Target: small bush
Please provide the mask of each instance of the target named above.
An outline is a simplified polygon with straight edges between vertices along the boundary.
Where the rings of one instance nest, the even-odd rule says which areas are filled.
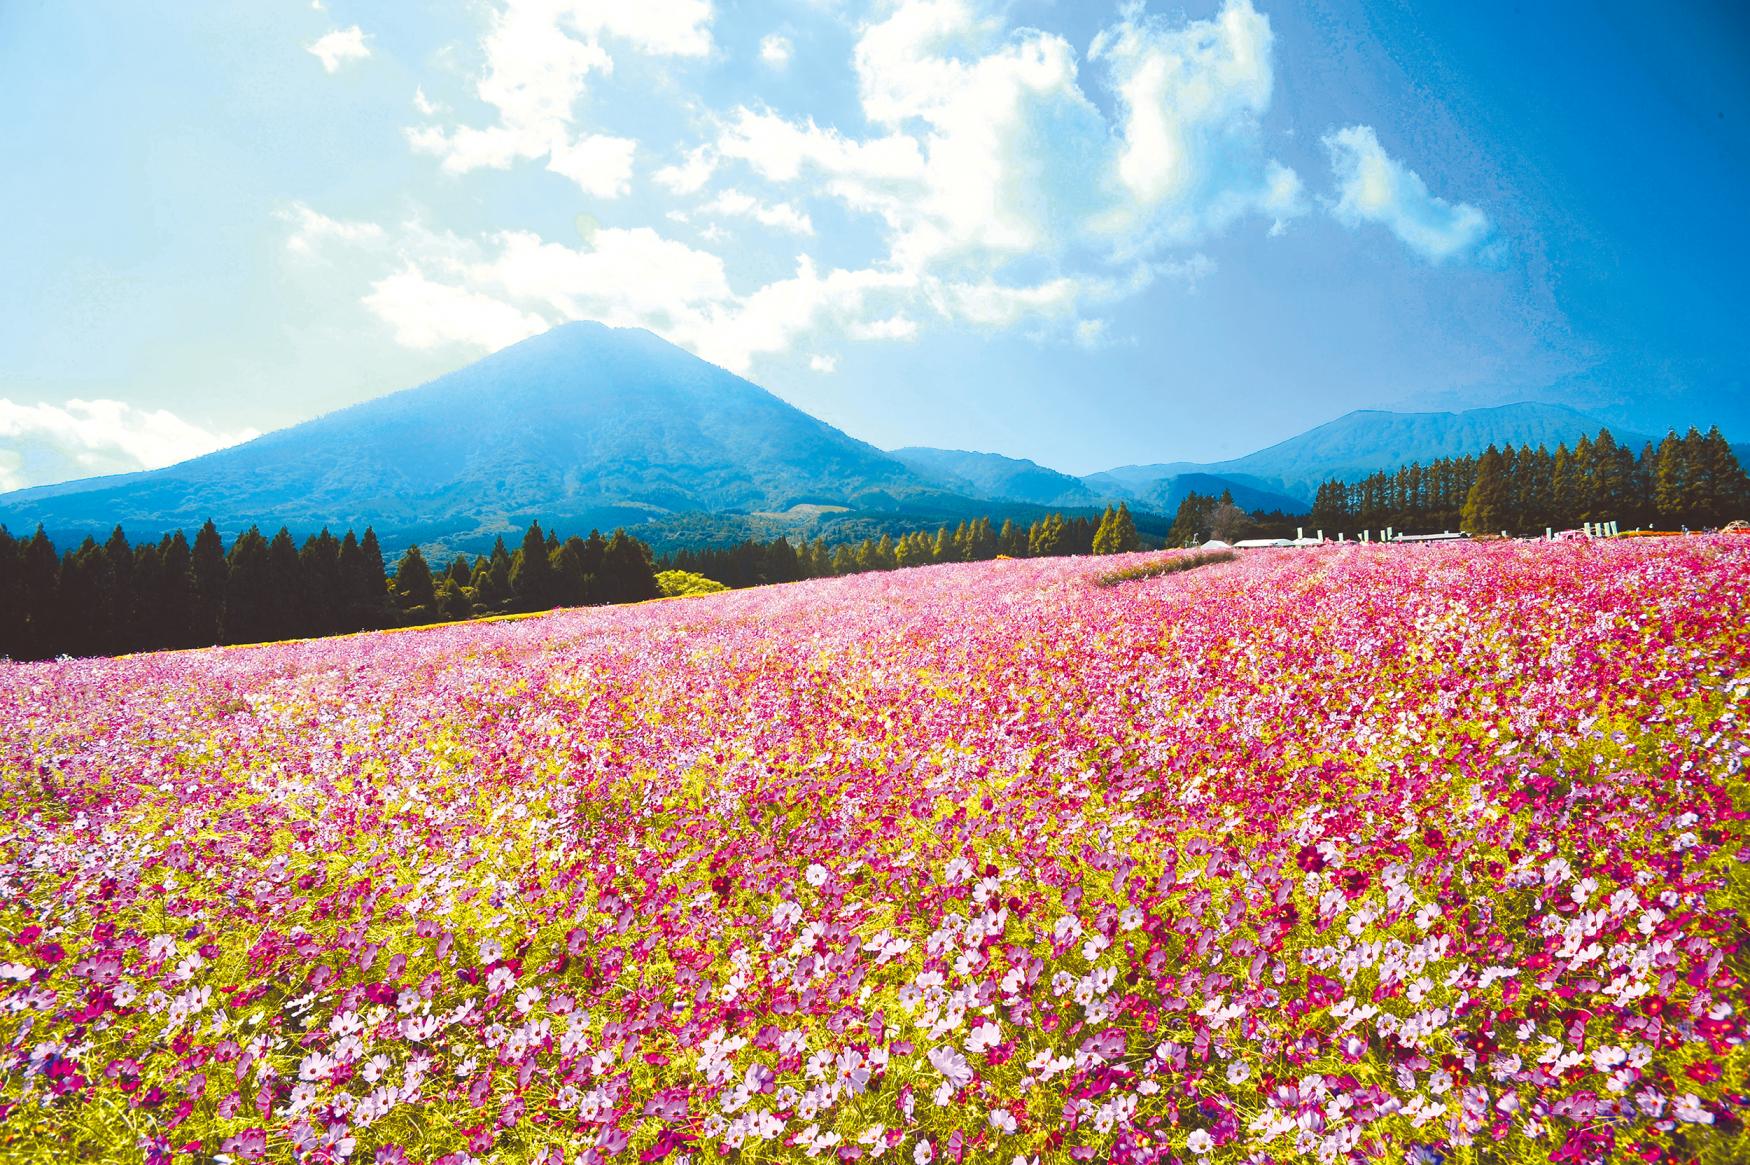
[[[1233,560],[1239,556],[1234,550],[1210,550],[1176,555],[1147,562],[1105,573],[1097,577],[1096,581],[1099,586],[1112,586],[1125,582],[1163,575],[1177,573]]]
[[[660,595],[664,597],[675,597],[716,593],[728,590],[727,585],[694,572],[675,570],[657,572],[655,579]]]

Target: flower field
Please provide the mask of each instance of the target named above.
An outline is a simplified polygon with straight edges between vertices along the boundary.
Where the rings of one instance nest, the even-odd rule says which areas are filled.
[[[927,568],[527,619],[242,649],[0,667],[0,1158],[7,1161],[746,1162],[1745,1161],[1745,1051],[1750,538],[1281,551],[1102,587],[1114,559],[1010,561]]]

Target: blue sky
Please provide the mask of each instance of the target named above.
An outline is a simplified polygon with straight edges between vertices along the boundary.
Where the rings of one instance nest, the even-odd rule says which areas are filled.
[[[424,6],[340,1],[189,3],[0,4],[0,348],[0,487],[162,463],[421,381],[566,318],[645,325],[865,440],[997,450],[1081,473],[1124,463],[1238,455],[1358,407],[1453,408],[1531,398],[1567,402],[1644,430],[1718,421],[1738,440],[1750,432],[1743,203],[1750,171],[1750,22],[1741,6],[1276,4],[1263,0],[1188,5],[910,0],[870,5],[787,0],[485,0]]]

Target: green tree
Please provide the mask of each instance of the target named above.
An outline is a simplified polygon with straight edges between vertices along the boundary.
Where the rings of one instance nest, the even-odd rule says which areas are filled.
[[[1479,460],[1474,481],[1466,497],[1460,518],[1461,528],[1471,534],[1496,534],[1511,523],[1509,483],[1506,476],[1503,458],[1495,446],[1491,444]]]
[[[622,529],[616,529],[604,547],[602,565],[597,575],[598,585],[597,601],[613,603],[635,602],[657,597],[659,593],[655,577],[654,563],[647,545],[629,535]]]
[[[220,620],[220,641],[227,644],[261,642],[268,638],[273,587],[268,543],[257,527],[253,525],[235,540],[228,557],[228,575],[225,587],[225,601]]]
[[[220,642],[221,624],[229,575],[229,566],[219,534],[210,518],[197,533],[191,552],[192,610],[188,641],[191,646],[209,645]]]
[[[396,566],[393,584],[395,597],[402,625],[417,625],[435,621],[438,617],[438,600],[431,571],[417,545],[410,545]]]
[[[274,640],[288,639],[309,634],[305,603],[307,597],[298,550],[288,529],[282,526],[271,541],[268,550],[270,586],[266,610],[264,632],[267,637]]]
[[[531,612],[551,608],[554,604],[555,579],[545,536],[538,522],[531,522],[520,547],[513,557],[510,578],[510,587],[513,599],[512,609],[522,612]]]
[[[107,653],[130,651],[147,645],[137,621],[134,570],[134,552],[122,528],[118,523],[103,547],[107,574],[107,592],[104,596],[103,620],[106,625],[102,650]]]
[[[150,617],[160,630],[156,637],[158,645],[173,647],[188,646],[197,642],[192,628],[195,615],[195,585],[193,573],[191,548],[181,529],[162,539],[159,545],[159,576],[156,605]]]
[[[308,537],[299,552],[297,569],[301,587],[299,623],[298,633],[302,635],[329,635],[341,630],[344,587],[340,564],[340,543],[325,526],[319,534]]]

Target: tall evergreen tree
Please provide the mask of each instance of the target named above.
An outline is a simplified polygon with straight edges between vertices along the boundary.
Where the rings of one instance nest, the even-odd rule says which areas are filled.
[[[1503,457],[1492,443],[1479,460],[1475,479],[1465,500],[1460,519],[1462,530],[1474,534],[1495,534],[1506,528],[1512,520],[1509,510],[1511,496]]]
[[[17,539],[10,533],[4,524],[0,524],[0,659],[24,659],[25,632],[27,619],[23,579],[23,550]]]
[[[368,526],[359,543],[360,571],[357,583],[359,596],[366,617],[365,628],[370,629],[392,626],[395,612],[389,594],[384,561],[379,542],[373,528]]]
[[[54,547],[39,524],[31,538],[24,544],[20,553],[21,584],[27,612],[23,641],[23,658],[31,659],[44,658],[55,654],[60,630],[56,614],[61,564]]]
[[[437,596],[430,568],[417,545],[410,545],[397,564],[393,581],[395,597],[402,625],[417,625],[436,621],[439,617]]]
[[[520,547],[513,558],[509,585],[513,595],[513,609],[524,612],[548,609],[554,605],[554,576],[546,539],[538,522],[531,522]]]
[[[268,553],[269,588],[264,620],[264,633],[273,640],[293,638],[309,633],[305,601],[307,596],[302,577],[300,556],[288,529],[282,526],[270,542]]]
[[[103,619],[106,626],[101,650],[108,652],[123,652],[146,646],[137,623],[135,605],[134,552],[122,528],[118,523],[103,547],[108,586],[104,601]]]
[[[342,629],[344,614],[344,584],[340,561],[340,543],[325,525],[319,534],[307,538],[299,553],[298,570],[303,590],[301,606],[302,635],[330,635]]]
[[[617,529],[605,544],[602,567],[597,577],[597,597],[599,601],[617,603],[640,601],[656,597],[660,593],[655,580],[654,565],[647,546],[629,535],[622,529]]]
[[[221,623],[229,574],[229,566],[219,534],[210,518],[197,533],[191,552],[192,610],[189,632],[189,645],[201,646],[220,642]]]
[[[1141,540],[1127,503],[1121,502],[1115,515],[1111,535],[1112,553],[1127,553],[1141,550]]]
[[[225,604],[220,617],[220,640],[228,644],[263,642],[268,639],[272,620],[273,584],[268,542],[257,527],[253,525],[234,541],[228,557],[228,575],[225,588]]]
[[[1115,508],[1108,503],[1101,517],[1092,542],[1092,553],[1098,555],[1109,555],[1117,552],[1113,543],[1113,527],[1116,516]]]
[[[172,647],[194,646],[199,642],[194,633],[193,621],[196,613],[195,588],[190,544],[182,531],[178,530],[159,543],[159,581],[155,620],[162,629],[156,640],[160,645]]]

